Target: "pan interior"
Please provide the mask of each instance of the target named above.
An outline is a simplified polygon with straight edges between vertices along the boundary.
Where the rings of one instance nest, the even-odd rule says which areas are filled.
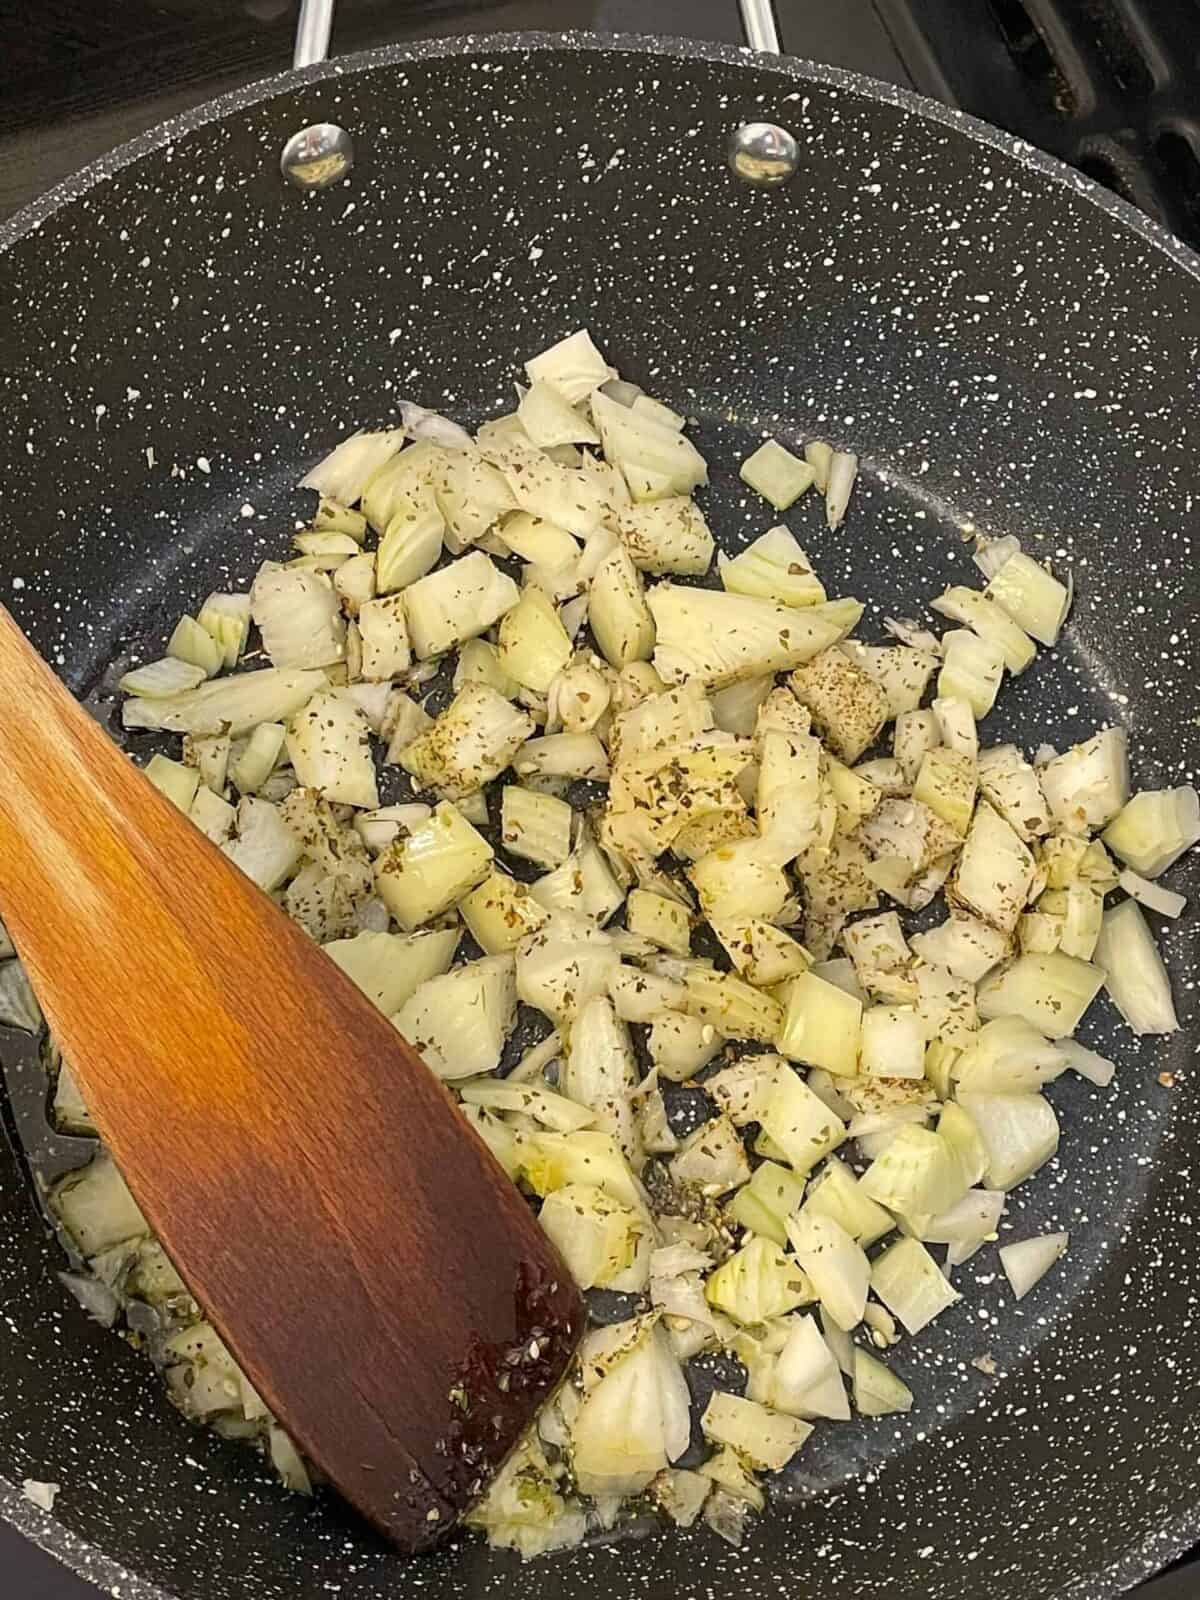
[[[737,480],[736,466],[767,432],[793,447],[816,435],[861,452],[864,466],[846,525],[830,535],[812,495],[786,518],[830,591],[868,601],[861,637],[879,638],[884,616],[920,616],[948,582],[975,582],[970,533],[1010,533],[1076,576],[1075,616],[1062,644],[1004,690],[986,741],[1064,747],[1112,720],[1128,724],[1139,785],[1186,782],[1197,765],[1191,503],[1200,486],[1187,443],[1200,297],[1191,274],[1084,194],[959,131],[839,85],[714,58],[497,47],[369,69],[231,111],[87,191],[0,255],[4,304],[18,309],[0,332],[0,511],[6,600],[40,647],[102,717],[112,717],[112,667],[159,654],[173,622],[214,587],[242,588],[312,506],[292,485],[346,431],[387,421],[406,396],[473,424],[511,408],[523,359],[585,324],[622,373],[688,415],[714,478],[703,504],[721,546],[733,551],[778,519]],[[1,1349],[0,1473],[61,1481],[60,1519],[72,1534],[179,1597],[381,1596],[402,1591],[580,1593],[600,1579],[684,1592],[702,1582],[773,1593],[783,1573],[813,1594],[958,1595],[967,1560],[979,1595],[1105,1592],[1099,1572],[1136,1562],[1147,1531],[1199,1492],[1194,1420],[1175,1401],[1196,1378],[1189,1308],[1196,1278],[1186,1213],[1190,1104],[1158,1076],[1184,1070],[1191,1041],[1135,1041],[1102,1004],[1082,1038],[1121,1064],[1111,1091],[1065,1079],[1051,1089],[1064,1130],[1059,1157],[1010,1199],[1012,1236],[1065,1227],[1073,1247],[1052,1282],[1015,1308],[989,1249],[959,1274],[965,1302],[895,1354],[918,1399],[912,1417],[817,1430],[741,1559],[701,1535],[594,1549],[525,1567],[472,1546],[405,1565],[330,1508],[316,1515],[269,1484],[250,1459],[176,1419],[145,1366],[64,1302],[15,1162],[2,1167]],[[352,185],[306,201],[278,187],[269,155],[294,123],[328,112],[350,129],[362,156]],[[795,186],[771,196],[738,188],[720,164],[727,128],[766,107],[803,137],[804,166]],[[1195,1029],[1197,936],[1186,917],[1165,938],[1185,1029]],[[39,1069],[14,1038],[6,1056],[12,1108],[27,1134],[41,1125]],[[1194,860],[1178,886],[1200,888]]]

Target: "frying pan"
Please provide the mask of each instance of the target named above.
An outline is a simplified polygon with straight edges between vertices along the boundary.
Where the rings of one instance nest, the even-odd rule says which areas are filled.
[[[871,600],[864,635],[886,615],[913,614],[948,581],[971,581],[964,531],[1009,532],[1075,571],[1079,593],[1064,643],[1009,689],[988,736],[1062,745],[1117,717],[1129,725],[1141,785],[1181,782],[1197,767],[1194,387],[1200,350],[1200,262],[1137,213],[1021,142],[900,91],[832,69],[700,44],[647,39],[509,35],[388,49],[266,81],[182,117],[104,159],[0,229],[0,527],[5,597],[35,642],[100,716],[112,717],[108,669],[137,649],[157,652],[176,615],[212,586],[244,585],[303,510],[293,486],[302,469],[353,426],[379,424],[406,395],[475,423],[509,408],[521,358],[586,324],[622,371],[691,416],[714,471],[708,514],[728,549],[764,528],[733,467],[765,430],[793,444],[815,435],[860,450],[864,467],[848,523],[828,536],[810,508],[791,519],[829,587]],[[1185,1031],[1138,1043],[1103,1006],[1086,1040],[1121,1061],[1115,1087],[1053,1086],[1065,1133],[1059,1158],[1011,1198],[1013,1234],[1068,1227],[1073,1247],[1059,1271],[1014,1307],[986,1250],[962,1274],[963,1302],[895,1356],[918,1401],[911,1417],[822,1429],[796,1461],[742,1553],[708,1536],[631,1536],[525,1566],[469,1540],[413,1562],[387,1551],[334,1503],[312,1507],[270,1485],[254,1459],[175,1417],[142,1359],[78,1315],[53,1282],[58,1250],[36,1219],[22,1158],[0,1157],[0,1509],[32,1537],[126,1600],[396,1600],[397,1596],[777,1595],[905,1600],[1112,1596],[1166,1562],[1200,1534],[1200,1355],[1194,1191],[1197,918],[1162,929]],[[352,133],[359,160],[349,183],[307,197],[280,184],[277,153],[297,127],[329,118]],[[772,193],[740,185],[723,164],[730,129],[751,117],[785,123],[802,145],[798,177]],[[36,1157],[48,1151],[35,1050],[6,1034],[8,1113]],[[28,1476],[63,1484],[54,1518],[32,1510],[15,1486]],[[1200,866],[1194,856],[1177,881],[1195,900]]]

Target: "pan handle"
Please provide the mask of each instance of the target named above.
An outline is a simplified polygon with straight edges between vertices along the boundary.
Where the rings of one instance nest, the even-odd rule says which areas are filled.
[[[281,154],[280,167],[284,177],[298,188],[309,191],[325,188],[341,180],[351,169],[354,159],[353,143],[348,132],[335,124],[322,122],[301,129],[288,140]],[[293,66],[298,69],[314,65],[327,59],[332,29],[335,0],[302,0],[295,44]]]
[[[294,49],[293,67],[297,69],[316,64],[325,60],[328,56],[332,29],[335,0],[302,0]],[[753,5],[756,0],[744,0],[747,6]]]
[[[728,146],[728,163],[734,174],[748,185],[763,188],[780,187],[794,177],[799,167],[800,155],[798,142],[788,130],[773,123],[753,122],[740,125],[731,134]],[[769,54],[782,55],[782,49],[772,0],[739,0],[739,7],[747,42],[752,49]]]
[[[764,53],[781,54],[782,48],[772,0],[739,0],[740,13],[747,42],[750,48]]]

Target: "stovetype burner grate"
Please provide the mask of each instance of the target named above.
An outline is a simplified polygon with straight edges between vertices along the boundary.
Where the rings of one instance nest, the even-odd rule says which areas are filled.
[[[1159,220],[1192,245],[1200,247],[1200,0],[873,0],[916,87],[1054,152]]]

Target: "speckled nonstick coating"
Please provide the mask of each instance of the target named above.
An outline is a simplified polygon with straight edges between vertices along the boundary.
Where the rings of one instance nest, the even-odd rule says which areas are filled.
[[[0,592],[77,691],[92,694],[112,658],[159,650],[173,618],[218,582],[245,584],[308,503],[291,488],[301,470],[351,427],[388,418],[401,394],[476,421],[510,407],[520,359],[585,323],[626,373],[692,416],[715,472],[708,513],[727,548],[768,526],[766,508],[737,483],[735,460],[764,429],[790,441],[817,434],[860,450],[865,466],[845,529],[828,537],[812,503],[788,518],[831,590],[868,597],[867,637],[883,613],[912,614],[947,581],[973,581],[963,525],[1013,533],[1075,570],[1078,598],[1065,641],[1006,692],[986,734],[1061,745],[1113,717],[1129,724],[1140,783],[1184,782],[1197,768],[1196,385],[1200,298],[1197,260],[1122,203],[1022,144],[911,96],[837,71],[696,44],[510,36],[387,50],[256,86],[145,136],[0,229]],[[1139,1045],[1102,1003],[1086,1037],[1121,1061],[1112,1091],[1065,1079],[1050,1091],[1064,1121],[1062,1152],[1009,1206],[1014,1238],[1053,1225],[1073,1233],[1064,1265],[1015,1308],[989,1247],[961,1274],[965,1300],[894,1357],[918,1397],[911,1417],[820,1429],[740,1555],[704,1532],[622,1542],[523,1565],[471,1542],[413,1562],[386,1551],[335,1507],[314,1508],[274,1487],[254,1459],[177,1418],[144,1362],[83,1318],[52,1280],[57,1253],[36,1220],[18,1162],[0,1157],[0,1509],[35,1539],[126,1600],[396,1600],[396,1596],[799,1596],[926,1600],[1111,1596],[1154,1569],[1200,1533],[1200,1421],[1194,1180],[1197,916],[1166,936],[1185,1032]],[[349,186],[307,200],[280,186],[274,163],[283,138],[303,122],[332,115],[354,133],[360,160]],[[722,169],[728,129],[753,114],[783,120],[803,138],[802,175],[786,192],[748,192]],[[36,1512],[11,1485],[29,1476],[63,1484],[55,1517]],[[14,1037],[3,1041],[18,1099],[29,1098],[35,1068]],[[1172,879],[1197,895],[1200,860]],[[970,1363],[987,1351],[1000,1371],[989,1379]]]

